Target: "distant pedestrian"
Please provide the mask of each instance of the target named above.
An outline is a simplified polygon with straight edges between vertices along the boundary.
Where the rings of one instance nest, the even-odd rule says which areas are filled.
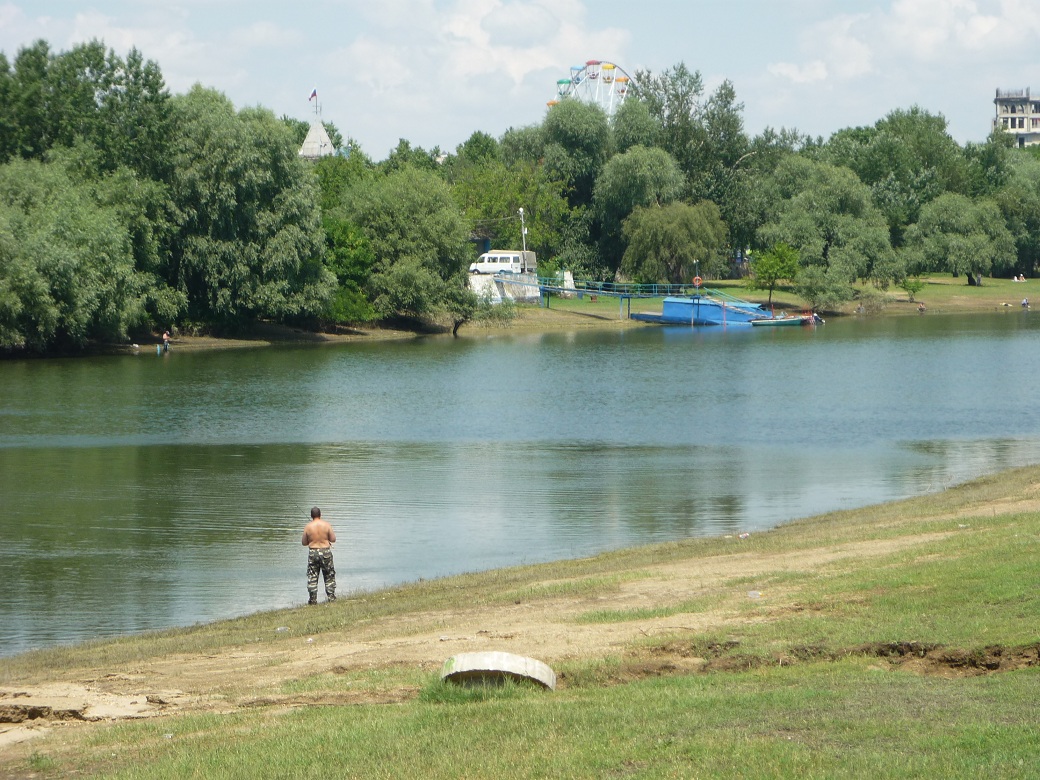
[[[336,534],[331,525],[321,517],[321,510],[317,507],[313,507],[310,512],[311,519],[303,531],[302,544],[308,547],[307,582],[308,604],[317,604],[317,595],[319,571],[323,577],[327,601],[335,601],[335,571],[332,552],[332,545],[336,540]]]
[[[163,352],[168,352],[170,344],[171,339],[171,335],[168,329],[164,331],[162,336],[163,344]]]

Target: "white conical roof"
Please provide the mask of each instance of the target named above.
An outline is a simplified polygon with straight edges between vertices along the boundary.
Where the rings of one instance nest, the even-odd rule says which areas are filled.
[[[320,120],[316,119],[312,124],[298,154],[302,158],[315,159],[334,154],[335,150],[331,140]]]

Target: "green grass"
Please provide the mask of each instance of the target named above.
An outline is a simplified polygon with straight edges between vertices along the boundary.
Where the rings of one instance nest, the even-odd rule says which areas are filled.
[[[67,731],[60,740],[79,740],[72,751],[44,738],[14,770],[43,777],[77,774],[118,778],[397,777],[446,778],[727,777],[758,778],[1040,777],[1040,667],[1037,663],[1040,590],[1036,566],[1040,513],[996,514],[995,507],[1036,495],[1040,466],[987,477],[931,496],[802,520],[749,538],[695,539],[610,553],[592,558],[448,578],[353,597],[328,608],[289,610],[199,627],[4,659],[0,671],[5,680],[43,678],[54,665],[94,667],[179,653],[218,652],[254,642],[285,643],[285,634],[256,635],[263,626],[287,625],[290,638],[333,631],[345,635],[383,619],[476,604],[497,606],[559,598],[593,599],[649,578],[654,564],[739,556],[756,571],[711,582],[702,593],[635,609],[590,610],[579,615],[576,626],[641,625],[664,617],[669,628],[617,647],[609,657],[565,660],[553,664],[561,682],[554,693],[519,684],[461,689],[441,682],[432,670],[396,667],[301,675],[275,691],[291,699],[231,712],[183,715]],[[994,655],[1018,656],[1020,668],[984,674],[978,663]],[[378,701],[380,691],[415,691],[391,704],[344,704],[354,692],[368,692],[360,701]],[[709,632],[685,628],[682,615],[722,614]],[[807,564],[770,565],[774,556],[804,552]],[[911,546],[895,542],[928,533]]]
[[[1019,309],[1021,300],[1026,297],[1040,306],[1040,280],[1030,280],[1024,283],[1016,283],[1009,279],[985,278],[981,287],[969,286],[964,276],[954,277],[941,275],[922,278],[926,285],[915,297],[915,302],[909,301],[906,291],[894,286],[884,292],[887,302],[882,312],[886,315],[918,315],[918,303],[925,303],[928,313],[942,313],[977,312]],[[589,294],[580,299],[552,297],[549,308],[611,320],[619,319],[620,305],[617,298],[599,295],[594,302]],[[756,303],[766,303],[770,297],[768,291],[748,289],[742,280],[711,280],[705,287]],[[772,304],[777,310],[802,311],[806,304],[794,291],[793,285],[782,285],[773,291]],[[662,298],[631,300],[632,313],[660,313]],[[852,314],[857,306],[856,300],[840,306],[840,314]],[[530,307],[520,306],[521,311]]]
[[[853,660],[825,665],[773,668],[723,675],[690,675],[643,680],[622,686],[574,689],[553,695],[520,686],[426,694],[405,707],[326,707],[217,716],[194,716],[168,721],[124,725],[100,731],[81,766],[94,772],[100,758],[104,776],[119,778],[221,777],[228,778],[331,776],[451,778],[724,777],[769,778],[1036,777],[1040,771],[1040,734],[1025,713],[1035,714],[1040,675],[1030,672],[980,678],[947,680],[886,673]]]

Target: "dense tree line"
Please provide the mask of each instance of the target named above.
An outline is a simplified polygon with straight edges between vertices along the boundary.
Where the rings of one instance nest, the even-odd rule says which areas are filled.
[[[960,146],[948,135],[944,119],[916,107],[892,112],[870,127],[842,129],[824,141],[784,129],[748,136],[733,85],[727,81],[708,94],[699,73],[681,64],[660,73],[638,72],[631,95],[610,118],[597,106],[566,100],[548,110],[541,124],[510,129],[497,139],[478,131],[451,153],[414,147],[404,139],[379,163],[328,124],[341,152],[312,164],[297,157],[308,124],[256,107],[237,110],[220,92],[197,85],[184,95],[170,95],[158,66],[133,49],[123,58],[95,41],[58,53],[41,41],[19,51],[11,62],[0,52],[0,350],[46,351],[121,340],[167,327],[230,329],[261,320],[316,324],[395,319],[460,325],[487,306],[468,291],[466,269],[482,241],[508,249],[521,245],[520,208],[524,208],[527,247],[538,252],[542,276],[567,268],[578,277],[664,283],[750,273],[749,283],[770,290],[787,281],[813,306],[832,307],[870,287],[906,286],[923,273],[949,272],[973,284],[992,274],[1035,273],[1040,259],[1040,158],[996,133],[983,143]]]
[[[41,351],[81,347],[91,341],[116,341],[170,325],[235,328],[259,318],[287,321],[322,317],[335,293],[337,279],[326,263],[316,176],[298,159],[294,128],[260,107],[237,111],[222,94],[198,87],[180,96],[169,95],[158,67],[133,50],[124,60],[96,41],[63,53],[52,53],[45,42],[21,50],[11,63],[0,53],[0,349]]]

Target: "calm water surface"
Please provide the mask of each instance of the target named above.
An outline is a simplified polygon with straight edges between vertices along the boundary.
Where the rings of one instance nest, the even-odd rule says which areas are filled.
[[[340,594],[441,575],[592,554],[624,546],[695,536],[763,530],[795,517],[918,494],[1002,468],[1040,461],[1040,415],[1033,397],[1040,382],[1040,315],[1017,311],[988,316],[833,321],[820,329],[734,330],[649,327],[625,332],[441,337],[409,342],[168,354],[0,363],[0,655],[56,643],[202,621],[302,603],[306,599],[300,534],[310,506],[318,504],[341,536],[335,551]]]

